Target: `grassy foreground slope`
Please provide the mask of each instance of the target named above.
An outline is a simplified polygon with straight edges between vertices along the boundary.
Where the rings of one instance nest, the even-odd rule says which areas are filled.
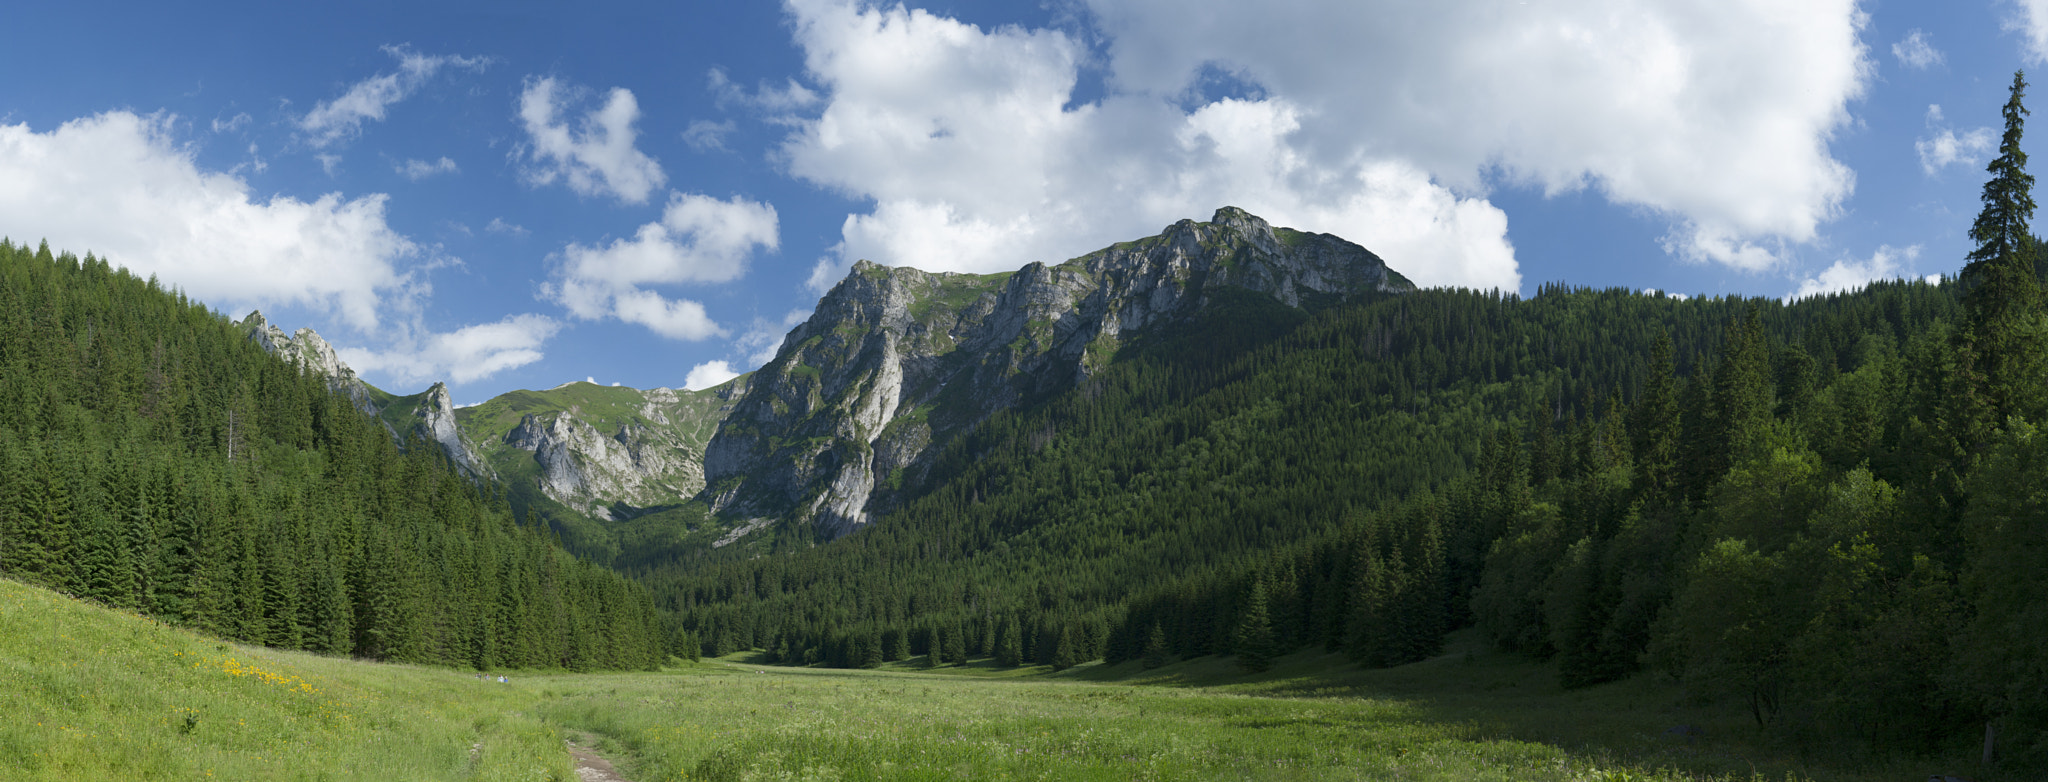
[[[1470,631],[1453,635],[1450,653],[1423,663],[1375,671],[1355,670],[1338,656],[1307,653],[1285,658],[1270,672],[1245,678],[1221,657],[1198,658],[1158,668],[1089,665],[1048,676],[1044,667],[999,669],[983,664],[936,669],[837,670],[750,666],[732,658],[660,673],[516,675],[506,684],[459,671],[366,662],[231,645],[134,615],[87,605],[44,590],[0,579],[0,778],[10,780],[575,780],[563,737],[588,732],[631,780],[1261,779],[1550,780],[1562,782],[1906,779],[1971,768],[1926,769],[1909,762],[1800,759],[1745,725],[1741,712],[1679,704],[1675,689],[1642,678],[1564,693],[1545,665],[1491,651]],[[1704,734],[1691,739],[1663,732],[1676,725],[1697,725]]]
[[[532,715],[533,690],[444,669],[362,662],[224,643],[143,617],[80,603],[48,591],[0,579],[0,774],[6,780],[493,780],[575,780],[559,731]]]

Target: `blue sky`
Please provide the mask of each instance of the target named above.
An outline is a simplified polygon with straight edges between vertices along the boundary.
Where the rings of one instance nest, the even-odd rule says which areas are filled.
[[[518,2],[354,6],[40,3],[12,9],[0,74],[0,235],[108,257],[237,317],[258,306],[277,325],[318,329],[374,384],[404,394],[447,380],[459,403],[586,378],[638,387],[702,385],[758,366],[855,258],[935,270],[994,271],[1060,260],[1236,204],[1283,225],[1338,234],[1367,246],[1417,282],[1532,291],[1543,282],[1782,297],[1958,270],[2012,71],[2048,62],[2048,0],[1936,3],[1750,0],[1459,0],[1455,2],[1124,0],[886,5],[835,0],[576,7]]]

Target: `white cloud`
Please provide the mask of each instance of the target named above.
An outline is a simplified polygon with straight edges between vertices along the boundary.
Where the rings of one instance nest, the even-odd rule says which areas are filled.
[[[1750,268],[1774,241],[1808,242],[1853,189],[1853,172],[1828,154],[1828,141],[1849,119],[1845,105],[1862,94],[1872,68],[1858,36],[1866,20],[1853,0],[1570,0],[1521,4],[1468,0],[1427,3],[1284,0],[1254,4],[1209,0],[1090,0],[1109,43],[1111,83],[1122,90],[1157,95],[1179,95],[1202,74],[1220,68],[1298,107],[1302,124],[1292,143],[1323,171],[1363,156],[1399,156],[1457,191],[1478,192],[1491,174],[1556,193],[1592,186],[1615,203],[1647,207],[1672,218],[1680,252]]]
[[[338,350],[343,360],[358,371],[384,373],[402,384],[447,379],[459,384],[483,379],[506,370],[529,364],[544,357],[540,347],[561,328],[561,323],[539,314],[518,314],[493,323],[471,325],[452,332],[436,333],[416,329],[394,341],[393,346],[384,350],[348,348]]]
[[[1895,57],[1904,65],[1911,68],[1922,70],[1945,63],[1945,56],[1928,42],[1926,34],[1921,30],[1915,29],[1910,31],[1907,37],[1892,45],[1891,50]]]
[[[699,152],[718,151],[728,151],[723,139],[737,130],[737,124],[731,120],[716,123],[705,120],[692,121],[682,135],[683,140],[694,150]]]
[[[772,114],[783,114],[817,105],[821,99],[818,94],[793,79],[787,79],[782,87],[773,87],[762,81],[752,93],[730,81],[722,69],[713,67],[707,74],[707,85],[717,96],[718,103],[722,106],[736,104]]]
[[[860,8],[822,1],[795,3],[797,39],[826,100],[817,116],[801,121],[779,152],[794,175],[876,203],[870,212],[847,217],[835,256],[821,261],[808,281],[815,290],[830,286],[857,257],[933,270],[995,271],[1034,261],[1056,261],[1124,239],[1151,234],[1184,217],[1205,218],[1220,205],[1238,205],[1279,225],[1336,233],[1370,247],[1419,284],[1519,288],[1519,278],[1502,213],[1482,199],[1457,195],[1399,156],[1359,153],[1331,162],[1300,142],[1307,110],[1287,99],[1213,101],[1188,110],[1159,95],[1113,94],[1093,103],[1070,105],[1086,49],[1060,32],[1006,28],[990,32],[916,10]]]
[[[779,245],[777,214],[772,206],[735,196],[725,202],[704,195],[673,193],[659,222],[643,224],[632,238],[615,239],[608,245],[595,247],[572,243],[565,248],[554,279],[543,287],[543,296],[566,307],[574,317],[590,320],[612,317],[643,325],[669,338],[692,340],[724,335],[725,331],[710,320],[701,304],[688,300],[670,301],[645,286],[726,282],[743,274],[748,257],[757,249],[775,250]]]
[[[1938,104],[1931,104],[1927,110],[1926,123],[1932,135],[1915,140],[1915,148],[1924,172],[1931,177],[1950,164],[1976,165],[1997,146],[1991,128],[1981,127],[1959,134],[1945,124],[1942,110]]]
[[[585,195],[610,195],[628,203],[642,203],[667,180],[657,161],[635,148],[637,133],[633,126],[640,115],[636,100],[629,90],[614,87],[607,95],[604,105],[585,114],[574,129],[558,116],[569,110],[576,90],[564,88],[552,78],[528,79],[520,98],[520,114],[529,139],[519,152],[533,165],[525,173],[532,185],[547,185],[561,178],[575,192]]]
[[[744,366],[757,368],[773,360],[790,330],[807,320],[812,313],[808,310],[791,310],[778,322],[756,317],[747,331],[733,341],[733,346],[744,354],[742,358]]]
[[[1810,297],[1855,291],[1879,280],[1906,277],[1911,271],[1901,268],[1901,261],[1910,264],[1917,259],[1921,251],[1920,244],[1900,249],[1886,245],[1880,247],[1868,261],[1838,260],[1818,275],[1802,281],[1796,290],[1784,299],[1789,302]]]
[[[790,173],[875,205],[847,219],[837,253],[814,269],[813,283],[830,284],[855,257],[924,268],[984,271],[1067,257],[1231,204],[1285,225],[1359,240],[1419,283],[1517,288],[1520,281],[1503,214],[1483,197],[1494,178],[1561,193],[1592,185],[1616,203],[1646,207],[1671,219],[1674,252],[1751,269],[1775,264],[1783,242],[1808,242],[1853,188],[1853,172],[1828,155],[1827,143],[1868,78],[1869,63],[1857,38],[1862,21],[1850,0],[1785,5],[1771,0],[1595,3],[1244,3],[1149,0],[1096,5],[1095,23],[1109,44],[1109,90],[1093,103],[1074,99],[1089,48],[1062,32],[1009,27],[987,31],[919,10],[859,6],[836,0],[790,0],[796,37],[823,105],[799,122],[779,152]],[[1236,97],[1201,96],[1195,87],[1236,80]]]
[[[515,236],[524,236],[530,233],[528,229],[516,224],[510,223],[499,217],[494,217],[485,227],[486,232],[505,234]]]
[[[230,312],[292,304],[326,310],[361,331],[376,328],[388,306],[418,293],[410,273],[399,270],[400,260],[420,254],[420,248],[386,224],[384,194],[347,199],[334,192],[309,202],[282,195],[255,201],[246,182],[232,175],[200,171],[188,147],[172,138],[173,117],[117,111],[74,120],[43,134],[25,125],[0,125],[0,232],[17,238],[46,237],[55,248],[96,253],[142,276],[154,275],[194,297]]]
[[[739,376],[740,372],[734,370],[726,360],[713,360],[696,365],[688,373],[684,384],[686,389],[694,391],[712,387],[728,381]]]
[[[232,132],[247,126],[252,120],[251,116],[245,112],[239,113],[225,120],[218,118],[213,119],[210,124],[213,132],[217,133]]]
[[[2025,37],[2026,59],[2029,64],[2040,64],[2048,61],[2048,0],[2009,0],[2016,8],[2002,22],[2003,29],[2019,32]]]
[[[341,97],[319,103],[298,121],[299,128],[307,135],[307,141],[316,148],[323,148],[357,135],[363,122],[384,120],[389,106],[408,97],[446,65],[479,72],[489,64],[488,58],[474,57],[422,55],[402,46],[386,46],[383,51],[400,60],[399,72],[379,75],[353,84]]]
[[[429,162],[416,159],[409,159],[395,168],[396,172],[414,181],[419,181],[438,174],[449,173],[458,173],[459,169],[453,160],[444,156],[433,162]]]

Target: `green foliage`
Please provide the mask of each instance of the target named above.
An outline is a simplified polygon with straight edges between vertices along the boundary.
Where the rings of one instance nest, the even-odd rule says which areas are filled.
[[[517,523],[496,491],[461,478],[436,448],[416,441],[402,450],[378,421],[362,414],[318,378],[266,353],[224,318],[90,255],[83,259],[0,243],[0,572],[236,640],[290,649],[479,668],[504,666],[642,668],[659,661],[655,610],[643,586],[568,556],[540,529]]]
[[[1231,647],[1240,668],[1250,672],[1260,672],[1270,668],[1276,653],[1275,642],[1271,618],[1269,614],[1265,587],[1262,581],[1254,579],[1238,623],[1233,633]]]

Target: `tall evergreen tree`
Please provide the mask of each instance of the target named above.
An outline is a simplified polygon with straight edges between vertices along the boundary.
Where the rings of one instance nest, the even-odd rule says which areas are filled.
[[[1264,579],[1254,577],[1243,609],[1232,638],[1232,645],[1238,667],[1250,672],[1259,672],[1269,669],[1277,651]]]
[[[2048,343],[2041,319],[2041,292],[2034,264],[2039,247],[2029,228],[2035,205],[2031,193],[2034,177],[2026,171],[2027,156],[2021,146],[2025,116],[2023,72],[2015,72],[2008,101],[2002,110],[2005,126],[1998,154],[1989,164],[1981,198],[1983,206],[1969,233],[1976,245],[1963,271],[1967,328],[1963,335],[1970,343],[1992,426],[2001,426],[2010,415],[2037,417],[2043,409],[2044,351]]]

